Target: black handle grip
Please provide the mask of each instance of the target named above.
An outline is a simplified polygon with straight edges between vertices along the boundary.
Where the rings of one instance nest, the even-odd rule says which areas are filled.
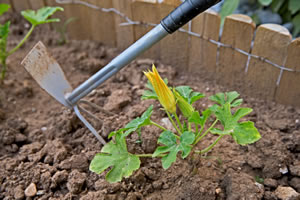
[[[161,24],[165,29],[170,34],[174,32],[185,24],[199,14],[217,3],[221,1],[222,0],[186,0],[167,16],[161,21]]]

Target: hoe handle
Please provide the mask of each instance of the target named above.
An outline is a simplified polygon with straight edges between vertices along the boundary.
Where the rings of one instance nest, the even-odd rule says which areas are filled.
[[[174,32],[194,17],[208,8],[215,4],[221,0],[186,0],[184,2],[166,17],[158,25],[115,58],[103,68],[96,73],[70,93],[66,94],[65,99],[72,108],[78,101],[89,93],[128,64],[138,56],[148,49],[167,35]]]
[[[196,16],[204,11],[210,7],[221,1],[222,0],[186,0],[161,21],[161,25],[164,27],[167,32],[171,34],[184,25]]]

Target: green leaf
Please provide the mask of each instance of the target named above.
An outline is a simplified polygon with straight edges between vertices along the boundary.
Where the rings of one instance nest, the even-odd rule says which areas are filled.
[[[205,95],[201,93],[197,92],[192,92],[192,94],[190,96],[190,104],[192,104],[198,100],[204,97],[205,97]]]
[[[288,8],[291,12],[292,16],[293,15],[299,11],[300,9],[300,1],[298,0],[289,0]]]
[[[139,169],[140,165],[140,160],[138,156],[131,154],[127,151],[127,148],[125,138],[121,136],[123,135],[119,133],[115,135],[115,142],[112,141],[108,143],[102,148],[101,153],[96,154],[91,162],[90,167],[90,171],[100,174],[101,173],[108,168],[111,167],[110,171],[106,175],[106,180],[111,183],[121,181],[123,177],[129,177],[135,170]]]
[[[214,95],[209,97],[209,99],[221,105],[224,105],[226,102],[225,98],[225,94],[223,93],[218,93]]]
[[[192,116],[188,119],[188,121],[193,123],[198,124],[202,127],[204,126],[207,120],[210,116],[212,112],[210,109],[207,109],[202,112],[202,116],[201,117],[198,111],[193,112]]]
[[[178,86],[177,88],[176,86],[176,91],[178,91],[181,96],[187,100],[189,99],[191,92],[192,94],[192,89],[188,86]]]
[[[150,118],[152,114],[153,110],[153,105],[151,105],[142,115],[142,116],[135,119],[131,121],[125,126],[126,132],[124,133],[124,137],[129,135],[131,133],[139,129],[144,126],[152,124]]]
[[[292,20],[292,22],[294,26],[293,33],[293,37],[296,37],[300,32],[300,13],[298,13]]]
[[[241,105],[243,101],[242,99],[238,99],[234,101],[231,105],[231,107],[237,107]]]
[[[6,47],[7,49],[7,38],[10,30],[9,29],[10,25],[10,21],[7,22],[3,25],[0,24],[0,58],[3,62],[7,56]]]
[[[230,92],[227,92],[226,95],[227,99],[226,102],[232,103],[234,100],[240,96],[238,92],[234,91]]]
[[[231,15],[237,8],[239,4],[240,0],[225,0],[225,1],[222,7],[220,13],[221,19],[221,23],[223,26],[226,16]]]
[[[166,131],[162,132],[158,140],[158,142],[166,146],[159,146],[155,151],[153,154],[153,158],[161,154],[168,153],[167,155],[162,158],[162,165],[164,169],[168,169],[172,164],[172,163],[176,161],[177,154],[180,150],[182,152],[181,156],[183,159],[187,157],[191,151],[192,147],[191,144],[195,141],[195,137],[194,133],[187,131],[183,132],[183,133],[180,137],[179,144],[177,144],[177,140],[175,135],[170,131]]]
[[[216,116],[220,121],[224,128],[223,130],[216,128],[211,129],[210,133],[221,135],[228,135],[230,134],[235,140],[238,144],[243,145],[252,143],[260,139],[260,135],[256,128],[254,127],[254,123],[250,121],[246,122],[243,122],[239,123],[238,121],[243,117],[252,112],[252,108],[239,108],[233,115],[231,114],[230,103],[228,102],[223,106],[218,108],[215,113]]]
[[[123,134],[124,132],[125,131],[129,129],[126,128],[122,128],[116,131],[111,132],[108,136],[108,140],[109,139],[117,134]]]
[[[237,121],[238,121],[243,117],[247,115],[253,111],[253,109],[249,108],[239,108],[235,113],[233,116],[234,120]]]
[[[286,0],[273,0],[272,4],[271,5],[272,11],[276,13],[278,13],[283,4]]]
[[[224,126],[224,130],[228,131],[229,130],[233,130],[239,120],[243,117],[252,112],[252,109],[248,108],[240,108],[236,111],[234,115],[232,115],[229,102],[227,102],[223,107],[219,107],[219,108],[215,113],[216,117],[220,120],[221,124]]]
[[[179,86],[175,88],[178,93],[190,104],[192,104],[196,101],[204,97],[205,97],[205,95],[201,93],[197,92],[193,92],[193,90],[188,86]]]
[[[234,131],[232,130],[223,130],[216,128],[214,128],[210,130],[211,133],[219,135],[228,135],[232,133]]]
[[[226,131],[230,130],[234,130],[233,129],[237,122],[233,117],[231,113],[230,104],[228,101],[224,106],[220,107],[219,108],[215,113],[216,116],[219,121],[220,119],[221,124],[224,126],[224,130]]]
[[[153,99],[158,100],[158,97],[150,81],[148,80],[146,85],[145,85],[148,90],[144,90],[143,94],[141,98],[142,100]],[[164,80],[165,84],[168,84],[168,79],[165,78]]]
[[[236,107],[242,104],[242,99],[236,99],[240,96],[238,92],[234,91],[231,92],[222,93],[218,93],[214,95],[209,97],[209,99],[221,105],[222,107],[225,103],[229,102],[231,107]]]
[[[0,24],[0,39],[6,40],[8,36],[10,30],[9,29],[10,25],[10,21],[7,22],[3,25]]]
[[[64,9],[60,7],[43,7],[36,11],[30,10],[22,11],[21,13],[25,19],[29,21],[31,24],[35,26],[41,24],[49,23],[53,22],[57,22],[61,21],[57,18],[53,19],[47,19],[51,16],[57,11],[63,11]]]
[[[261,137],[258,131],[255,127],[253,122],[249,121],[245,122],[243,122],[239,124],[236,126],[232,135],[236,142],[241,145],[244,145],[253,143],[259,140]]]
[[[261,5],[265,6],[269,6],[272,2],[272,0],[258,0]]]
[[[0,4],[0,16],[9,10],[10,6],[9,4]]]

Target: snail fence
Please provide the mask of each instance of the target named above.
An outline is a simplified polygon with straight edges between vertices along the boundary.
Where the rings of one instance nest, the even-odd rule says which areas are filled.
[[[213,11],[208,10],[197,17],[178,31],[167,37],[143,54],[144,57],[161,60],[166,64],[170,64],[179,69],[194,72],[204,73],[209,77],[215,78],[219,83],[231,88],[238,87],[239,92],[250,95],[288,105],[300,106],[300,38],[293,39],[288,30],[282,26],[274,24],[266,24],[257,26],[249,16],[237,14],[226,17],[221,36],[220,32],[220,16]],[[105,44],[123,50],[147,32],[172,10],[181,3],[180,0],[56,0],[0,0],[1,3],[8,3],[12,5],[12,11],[18,12],[27,9],[35,9],[45,6],[62,6],[66,11],[56,15],[63,20],[74,16],[77,20],[69,25],[68,32],[72,39],[100,41]]]

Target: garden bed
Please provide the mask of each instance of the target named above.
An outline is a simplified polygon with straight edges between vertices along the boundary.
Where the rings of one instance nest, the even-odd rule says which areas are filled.
[[[131,176],[120,183],[108,184],[102,175],[98,175],[89,171],[89,164],[95,154],[100,151],[101,145],[97,140],[81,123],[74,114],[54,100],[40,88],[20,64],[21,61],[38,40],[43,41],[55,59],[59,62],[71,84],[75,87],[97,71],[117,54],[117,50],[106,47],[97,42],[87,41],[71,41],[62,47],[57,44],[58,34],[46,25],[37,29],[28,43],[8,60],[8,74],[0,90],[0,199],[25,199],[29,194],[34,199],[153,199],[280,199],[286,190],[291,195],[291,188],[300,193],[300,109],[263,101],[246,96],[241,92],[245,105],[255,110],[245,118],[254,121],[263,138],[252,145],[238,146],[231,137],[224,137],[212,151],[203,156],[190,156],[184,160],[178,159],[174,165],[167,170],[163,170],[160,159],[143,158],[140,169]],[[138,59],[91,93],[86,99],[99,105],[109,112],[95,114],[103,121],[96,126],[105,137],[112,131],[122,127],[132,119],[142,114],[150,104],[154,104],[153,121],[159,122],[166,117],[159,109],[157,102],[151,100],[140,101],[147,79],[142,73],[154,63],[162,76],[168,78],[170,85],[189,85],[196,91],[204,93],[208,96],[230,90],[205,79],[205,74],[188,73],[165,65],[161,62],[148,59]],[[157,146],[156,139],[160,133],[160,129],[145,127],[142,136],[142,143],[135,143],[139,139],[136,133],[130,136],[128,148],[130,152],[145,153],[152,153]],[[24,36],[27,25],[19,16],[9,14],[12,19],[12,36],[9,40],[11,47]],[[196,107],[201,110],[213,103],[206,98],[196,103]],[[202,148],[207,146],[217,137],[209,134],[204,143],[199,144]]]

